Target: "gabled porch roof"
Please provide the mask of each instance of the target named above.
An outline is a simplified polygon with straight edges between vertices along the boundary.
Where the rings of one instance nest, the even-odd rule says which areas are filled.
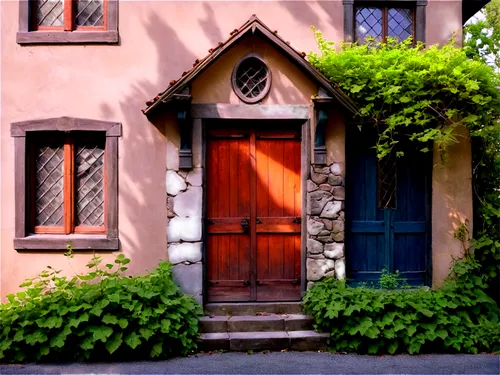
[[[334,86],[326,77],[317,70],[305,59],[306,54],[295,49],[286,41],[279,36],[277,30],[273,31],[259,19],[256,15],[252,15],[248,21],[243,24],[240,28],[232,31],[230,36],[225,42],[221,42],[215,47],[209,50],[209,54],[201,60],[196,60],[191,69],[184,72],[179,80],[172,80],[168,88],[149,101],[146,102],[147,108],[142,110],[145,115],[149,116],[159,107],[163,104],[176,99],[182,99],[185,97],[186,89],[192,81],[208,68],[213,63],[240,40],[247,35],[257,35],[262,38],[277,49],[287,58],[296,65],[308,76],[318,84],[323,91],[331,96],[344,107],[353,113],[357,112],[355,105],[339,88]]]

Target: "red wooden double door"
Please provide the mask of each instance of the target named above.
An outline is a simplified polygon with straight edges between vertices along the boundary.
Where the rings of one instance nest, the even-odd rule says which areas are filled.
[[[300,129],[261,127],[251,124],[245,127],[212,127],[208,129],[206,158],[207,174],[207,208],[206,212],[208,301],[291,301],[300,299],[301,250],[301,152]]]

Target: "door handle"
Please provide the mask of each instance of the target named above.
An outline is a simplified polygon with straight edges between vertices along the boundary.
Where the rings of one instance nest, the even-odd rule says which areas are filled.
[[[247,233],[249,229],[249,223],[248,219],[244,218],[240,223],[240,224],[242,228],[244,233]]]
[[[257,217],[256,220],[256,224],[262,224],[262,223],[261,219]]]
[[[256,283],[258,286],[263,285],[263,282],[259,280],[257,280]]]
[[[244,280],[243,283],[244,286],[250,286],[250,281],[248,280]]]

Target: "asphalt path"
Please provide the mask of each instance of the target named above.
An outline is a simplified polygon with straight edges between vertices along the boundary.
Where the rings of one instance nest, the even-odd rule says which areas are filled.
[[[0,365],[0,374],[186,374],[369,374],[500,374],[500,356],[491,354],[471,355],[425,355],[411,356],[407,355],[389,356],[373,356],[349,355],[309,352],[261,352],[252,354],[232,353],[201,354],[194,356],[173,359],[166,361],[123,362],[117,363],[67,363],[45,364],[9,365]]]

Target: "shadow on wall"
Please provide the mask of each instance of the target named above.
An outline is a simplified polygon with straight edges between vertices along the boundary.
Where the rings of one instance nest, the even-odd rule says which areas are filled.
[[[201,57],[180,39],[180,33],[189,31],[182,27],[182,20],[172,20],[167,23],[154,12],[150,12],[144,26],[150,39],[156,47],[157,55],[157,81],[144,79],[130,84],[130,89],[119,102],[121,113],[114,113],[112,106],[105,102],[101,104],[102,117],[119,119],[123,124],[123,134],[119,148],[119,183],[120,237],[121,247],[132,260],[130,267],[131,274],[144,272],[145,267],[154,267],[160,258],[167,258],[166,228],[167,218],[166,203],[165,170],[166,149],[165,144],[165,118],[159,118],[150,123],[140,110],[145,107],[145,101],[162,91],[168,86],[168,82],[181,76],[183,70],[189,69],[195,59]],[[237,20],[223,33],[215,16],[226,6],[221,3],[203,3],[204,15],[198,22],[203,32],[212,45],[207,45],[205,50],[228,38],[231,29],[238,27],[255,12],[254,6],[262,11],[262,5],[252,3],[246,4],[247,14],[244,20]],[[294,22],[305,25],[313,24],[316,19],[316,11],[306,2],[298,2],[292,5],[287,2],[281,2],[282,9],[292,15]],[[148,237],[147,242],[151,248],[144,248],[144,236]],[[283,100],[294,100],[283,93]],[[276,19],[273,26],[278,27]]]

